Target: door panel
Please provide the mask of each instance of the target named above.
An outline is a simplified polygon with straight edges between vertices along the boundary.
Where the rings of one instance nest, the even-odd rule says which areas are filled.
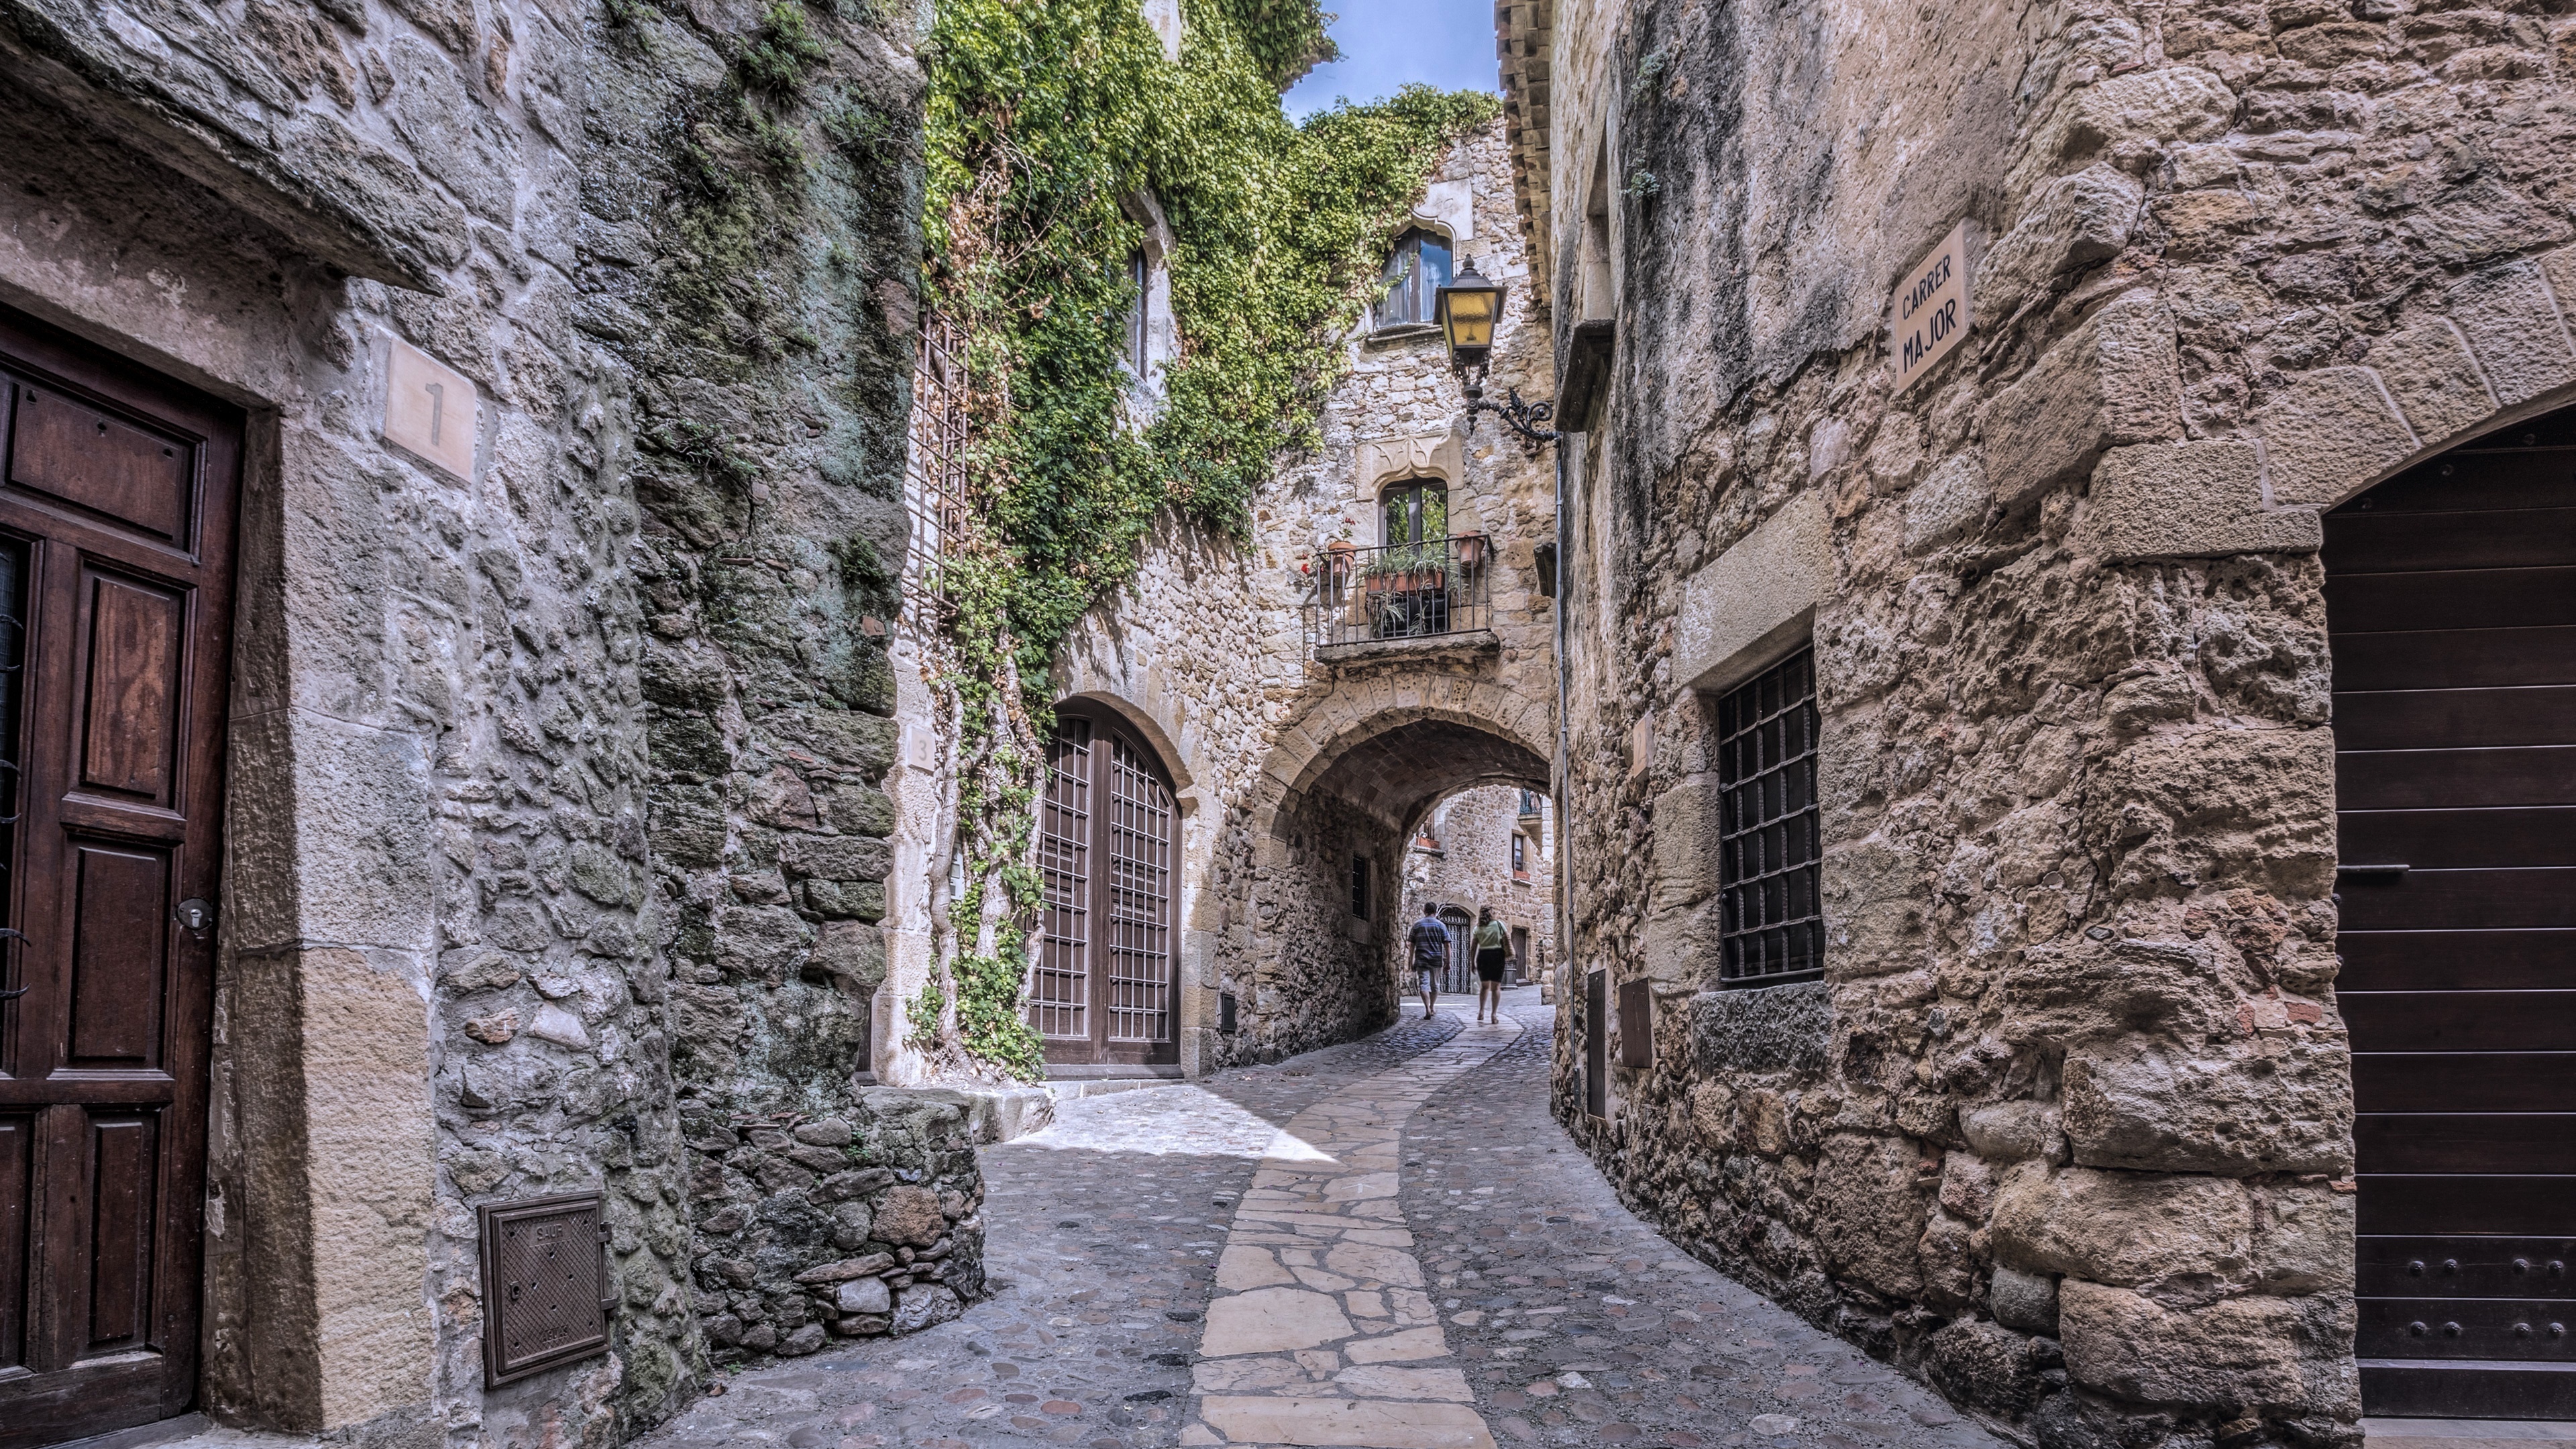
[[[180,1413],[194,1397],[213,941],[176,929],[173,910],[183,897],[218,898],[220,778],[232,534],[241,444],[240,413],[3,311],[0,315],[0,676],[0,904],[15,938],[0,938],[0,988],[25,993],[0,1005],[0,1365],[0,1449],[27,1449]]]
[[[2404,872],[2349,872],[2339,879],[2339,1000],[2354,1052],[2360,1277],[2358,1353],[2366,1411],[2379,1415],[2576,1417],[2576,1292],[2563,1277],[2576,1224],[2576,556],[2576,449],[2458,452],[2368,493],[2326,518],[2327,603],[2334,664],[2340,860],[2347,866],[2408,866]]]
[[[1178,963],[1174,947],[1177,882],[1177,807],[1170,785],[1146,744],[1118,721],[1069,705],[1060,707],[1038,837],[1043,894],[1040,960],[1029,1017],[1044,1038],[1047,1062],[1068,1065],[1140,1065],[1178,1062]]]
[[[175,900],[169,894],[169,852],[75,839],[73,875],[71,1019],[66,1065],[76,1069],[154,1069],[161,1066],[160,1016]]]
[[[92,572],[83,581],[89,616],[83,709],[82,784],[166,806],[174,782],[185,600],[174,590]]]

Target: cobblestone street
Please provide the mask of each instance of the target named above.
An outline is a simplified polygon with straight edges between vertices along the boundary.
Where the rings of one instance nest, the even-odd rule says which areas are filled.
[[[799,1449],[932,1449],[1033,1442],[1103,1446],[1240,1443],[1371,1445],[1978,1445],[1995,1443],[1918,1387],[1675,1251],[1629,1214],[1546,1114],[1547,1008],[1526,988],[1510,993],[1504,1026],[1469,1026],[1461,999],[1365,1041],[1194,1085],[1141,1090],[1069,1102],[1047,1132],[984,1152],[994,1294],[957,1321],[900,1341],[837,1347],[792,1363],[722,1375],[724,1388],[642,1443],[658,1446],[783,1443]]]

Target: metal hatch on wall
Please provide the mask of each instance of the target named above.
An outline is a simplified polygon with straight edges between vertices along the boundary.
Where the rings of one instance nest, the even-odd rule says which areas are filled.
[[[2576,410],[2516,428],[2407,472],[2335,510],[2325,521],[2328,619],[2333,654],[2342,968],[2337,995],[2353,1044],[2358,1179],[2358,1354],[2366,1413],[2381,1416],[2576,1419],[2576,1029]]]

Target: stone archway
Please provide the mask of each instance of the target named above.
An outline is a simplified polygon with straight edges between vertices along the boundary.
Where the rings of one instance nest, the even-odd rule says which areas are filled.
[[[1238,1031],[1224,1046],[1229,1061],[1267,1060],[1360,1035],[1387,1022],[1397,1008],[1399,952],[1407,919],[1399,894],[1407,836],[1442,797],[1482,782],[1548,789],[1551,722],[1543,705],[1484,680],[1446,678],[1345,681],[1279,737],[1250,805],[1255,864],[1242,896],[1243,947],[1226,989],[1236,995]]]

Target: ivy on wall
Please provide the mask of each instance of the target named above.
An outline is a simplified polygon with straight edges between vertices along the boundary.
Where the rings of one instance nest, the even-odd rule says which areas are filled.
[[[931,304],[964,326],[972,340],[969,528],[945,568],[959,765],[957,815],[966,886],[952,903],[942,971],[907,1009],[917,1038],[1026,1077],[1039,1073],[1038,1043],[1018,1004],[1038,890],[1030,850],[1044,754],[1043,683],[1057,645],[1095,601],[1131,577],[1144,534],[1167,508],[1228,539],[1248,536],[1249,502],[1283,452],[1316,445],[1316,415],[1396,229],[1446,147],[1495,113],[1492,95],[1413,87],[1382,103],[1337,106],[1297,125],[1279,107],[1280,88],[1332,53],[1315,0],[1185,0],[1183,54],[1171,63],[1133,0],[939,0],[930,47],[925,211]],[[1142,423],[1122,359],[1130,254],[1144,239],[1126,201],[1150,193],[1171,223],[1170,292],[1181,344],[1150,420]]]

